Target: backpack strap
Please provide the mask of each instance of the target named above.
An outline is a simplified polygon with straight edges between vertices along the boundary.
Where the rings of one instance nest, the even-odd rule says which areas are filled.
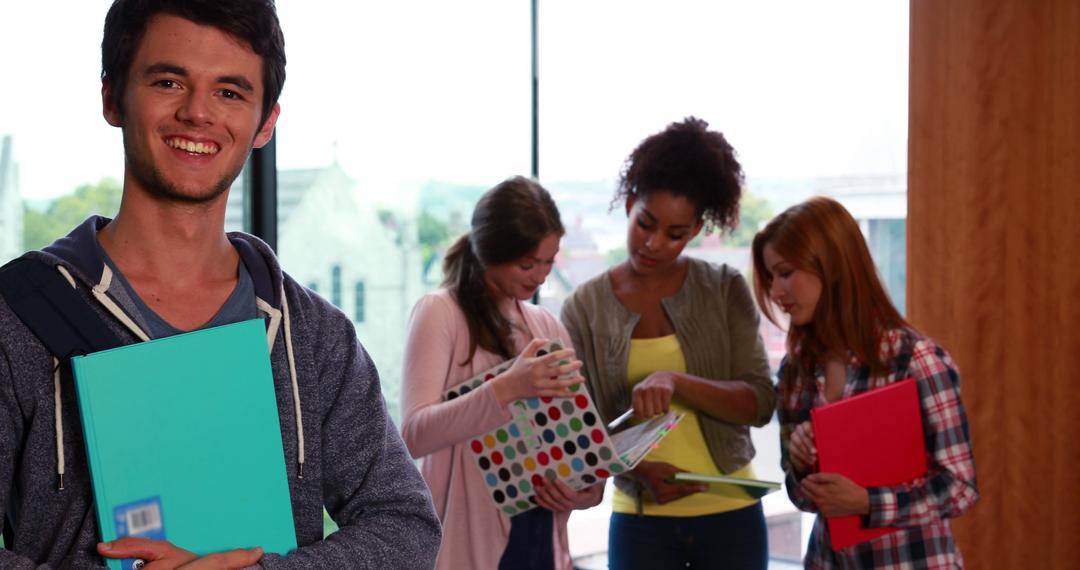
[[[54,267],[39,260],[21,257],[0,267],[0,292],[11,309],[55,357],[63,361],[73,356],[82,355],[117,347],[123,344],[119,337],[109,328],[103,319],[65,278]]]

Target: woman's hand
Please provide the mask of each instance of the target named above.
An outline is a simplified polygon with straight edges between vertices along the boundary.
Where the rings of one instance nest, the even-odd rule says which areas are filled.
[[[819,513],[827,517],[868,514],[870,510],[869,495],[868,491],[842,475],[835,473],[813,473],[804,478],[800,485],[800,489],[804,495],[814,502]]]
[[[135,558],[144,559],[147,563],[142,570],[230,570],[250,566],[260,562],[264,551],[260,548],[231,550],[200,557],[191,552],[178,547],[166,541],[129,537],[124,537],[111,542],[98,543],[97,550],[102,557],[114,559]]]
[[[537,356],[537,351],[549,341],[545,339],[533,339],[514,361],[510,368],[492,380],[497,399],[503,404],[516,400],[534,397],[567,397],[575,394],[568,389],[572,386],[583,382],[584,378],[577,374],[565,379],[559,377],[574,373],[583,366],[583,362],[574,358],[575,353],[573,349],[564,349]],[[569,361],[565,364],[559,364],[560,361]]]
[[[684,483],[674,482],[674,475],[683,470],[664,462],[642,461],[631,473],[634,478],[644,486],[646,490],[658,504],[664,504],[689,495],[707,490],[709,485],[701,483]]]
[[[790,461],[797,472],[803,474],[811,472],[817,462],[817,454],[812,425],[809,420],[798,425],[790,437],[788,449]]]
[[[560,480],[553,480],[536,487],[536,496],[537,502],[541,507],[556,512],[564,512],[579,509],[589,508],[597,505],[603,497],[604,483],[600,482],[576,491]]]
[[[659,371],[651,374],[635,386],[632,393],[632,406],[636,415],[642,418],[647,418],[662,414],[668,411],[673,396],[675,392],[675,377],[671,372]]]

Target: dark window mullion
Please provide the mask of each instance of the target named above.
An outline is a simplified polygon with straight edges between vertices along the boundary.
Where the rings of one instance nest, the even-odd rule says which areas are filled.
[[[278,230],[277,207],[276,133],[264,147],[253,150],[248,160],[244,180],[244,230],[260,238],[276,251]]]

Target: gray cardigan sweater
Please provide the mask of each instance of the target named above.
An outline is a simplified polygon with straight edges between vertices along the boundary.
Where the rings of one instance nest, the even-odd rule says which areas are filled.
[[[763,343],[758,332],[759,316],[746,282],[737,271],[726,265],[717,265],[688,257],[689,269],[683,285],[674,296],[662,299],[662,306],[672,321],[687,364],[688,373],[719,382],[737,380],[746,382],[754,391],[757,399],[757,413],[754,425],[759,427],[768,423],[775,407],[775,391],[769,375],[769,367]],[[606,272],[580,285],[563,305],[561,316],[580,359],[590,392],[606,424],[631,406],[631,393],[626,376],[631,334],[641,316],[626,309],[616,297],[609,276]],[[729,473],[749,463],[755,453],[747,425],[732,424],[699,413],[701,429],[713,460],[722,472]],[[623,488],[628,481],[618,481]]]
[[[228,236],[252,277],[257,298],[264,301],[267,314],[283,316],[288,321],[271,318],[268,334],[273,340],[271,358],[298,548],[288,555],[266,554],[259,566],[276,569],[337,568],[432,568],[442,533],[427,488],[386,411],[376,367],[358,340],[350,320],[339,310],[283,273],[268,245],[254,237],[234,232]],[[94,549],[99,537],[74,384],[68,364],[61,366],[58,386],[54,384],[52,356],[0,298],[0,510],[13,537],[0,552],[0,568],[101,568],[104,562]],[[137,314],[117,280],[101,284],[105,264],[95,244],[95,233],[109,221],[95,216],[44,250],[25,254],[65,268],[77,284],[79,291],[126,344],[138,339],[118,322],[88,290],[96,284],[133,319]],[[323,507],[341,528],[323,541]],[[66,466],[63,490],[58,486],[58,452],[62,452]],[[298,476],[299,458],[304,457],[303,479]],[[297,444],[302,433],[304,450]],[[56,425],[59,410],[62,430]]]

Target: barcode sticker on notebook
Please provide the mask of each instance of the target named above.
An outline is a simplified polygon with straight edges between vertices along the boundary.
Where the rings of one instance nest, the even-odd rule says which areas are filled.
[[[132,536],[154,539],[165,539],[161,502],[159,497],[153,497],[148,499],[121,505],[114,508],[114,517],[117,537]]]
[[[126,515],[129,532],[134,535],[138,535],[147,532],[156,530],[161,527],[160,510],[157,504],[151,504],[146,507],[129,511]]]

